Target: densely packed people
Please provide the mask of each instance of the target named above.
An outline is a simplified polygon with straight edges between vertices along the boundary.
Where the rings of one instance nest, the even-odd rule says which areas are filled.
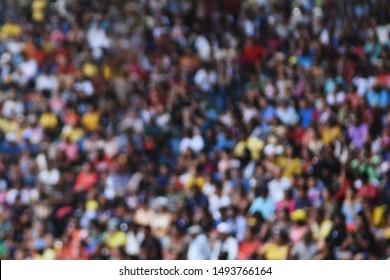
[[[390,11],[385,0],[338,1],[334,0],[125,0],[121,1],[75,0],[0,0],[0,258],[10,259],[390,259],[390,44]]]

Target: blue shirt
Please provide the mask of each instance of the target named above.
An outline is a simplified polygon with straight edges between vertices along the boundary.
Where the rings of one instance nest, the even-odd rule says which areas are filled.
[[[267,107],[262,110],[261,115],[262,119],[268,121],[274,118],[276,114],[276,112],[274,106],[270,105],[267,106]]]
[[[303,108],[299,110],[299,114],[301,119],[301,125],[303,128],[307,128],[311,122],[312,120],[314,109],[312,108]]]
[[[263,217],[265,220],[269,220],[270,218],[273,214],[275,210],[275,205],[274,201],[271,198],[257,197],[252,203],[248,212],[252,215],[257,212],[261,213]]]
[[[380,98],[379,94],[372,89],[370,89],[367,93],[366,97],[368,104],[372,107],[374,107],[379,106]]]

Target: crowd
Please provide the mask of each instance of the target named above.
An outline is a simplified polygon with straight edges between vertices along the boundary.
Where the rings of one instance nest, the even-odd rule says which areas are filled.
[[[5,0],[0,2],[0,259],[340,259],[390,259],[390,11],[386,0],[138,0]]]

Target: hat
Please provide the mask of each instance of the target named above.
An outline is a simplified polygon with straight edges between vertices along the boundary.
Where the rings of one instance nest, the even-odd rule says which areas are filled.
[[[298,209],[294,211],[290,214],[290,217],[292,221],[301,222],[305,221],[307,217],[307,215],[305,211],[301,209]]]
[[[217,229],[216,227],[218,233],[227,234],[229,234],[231,230],[229,225],[228,224],[223,222],[224,223],[220,223],[217,227]]]
[[[192,235],[196,235],[201,233],[202,232],[202,228],[198,225],[194,225],[187,229],[188,234]]]

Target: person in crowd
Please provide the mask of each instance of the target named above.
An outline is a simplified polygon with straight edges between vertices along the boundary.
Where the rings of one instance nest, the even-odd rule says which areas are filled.
[[[213,245],[211,259],[216,260],[234,260],[238,258],[239,244],[237,238],[233,237],[231,233],[232,229],[228,223],[223,222],[218,225],[216,229],[217,233],[217,237]]]
[[[188,246],[187,259],[190,260],[205,260],[210,259],[211,255],[211,249],[209,241],[207,237],[203,232],[202,228],[198,225],[193,225],[188,229],[188,233],[190,237],[190,240]]]

